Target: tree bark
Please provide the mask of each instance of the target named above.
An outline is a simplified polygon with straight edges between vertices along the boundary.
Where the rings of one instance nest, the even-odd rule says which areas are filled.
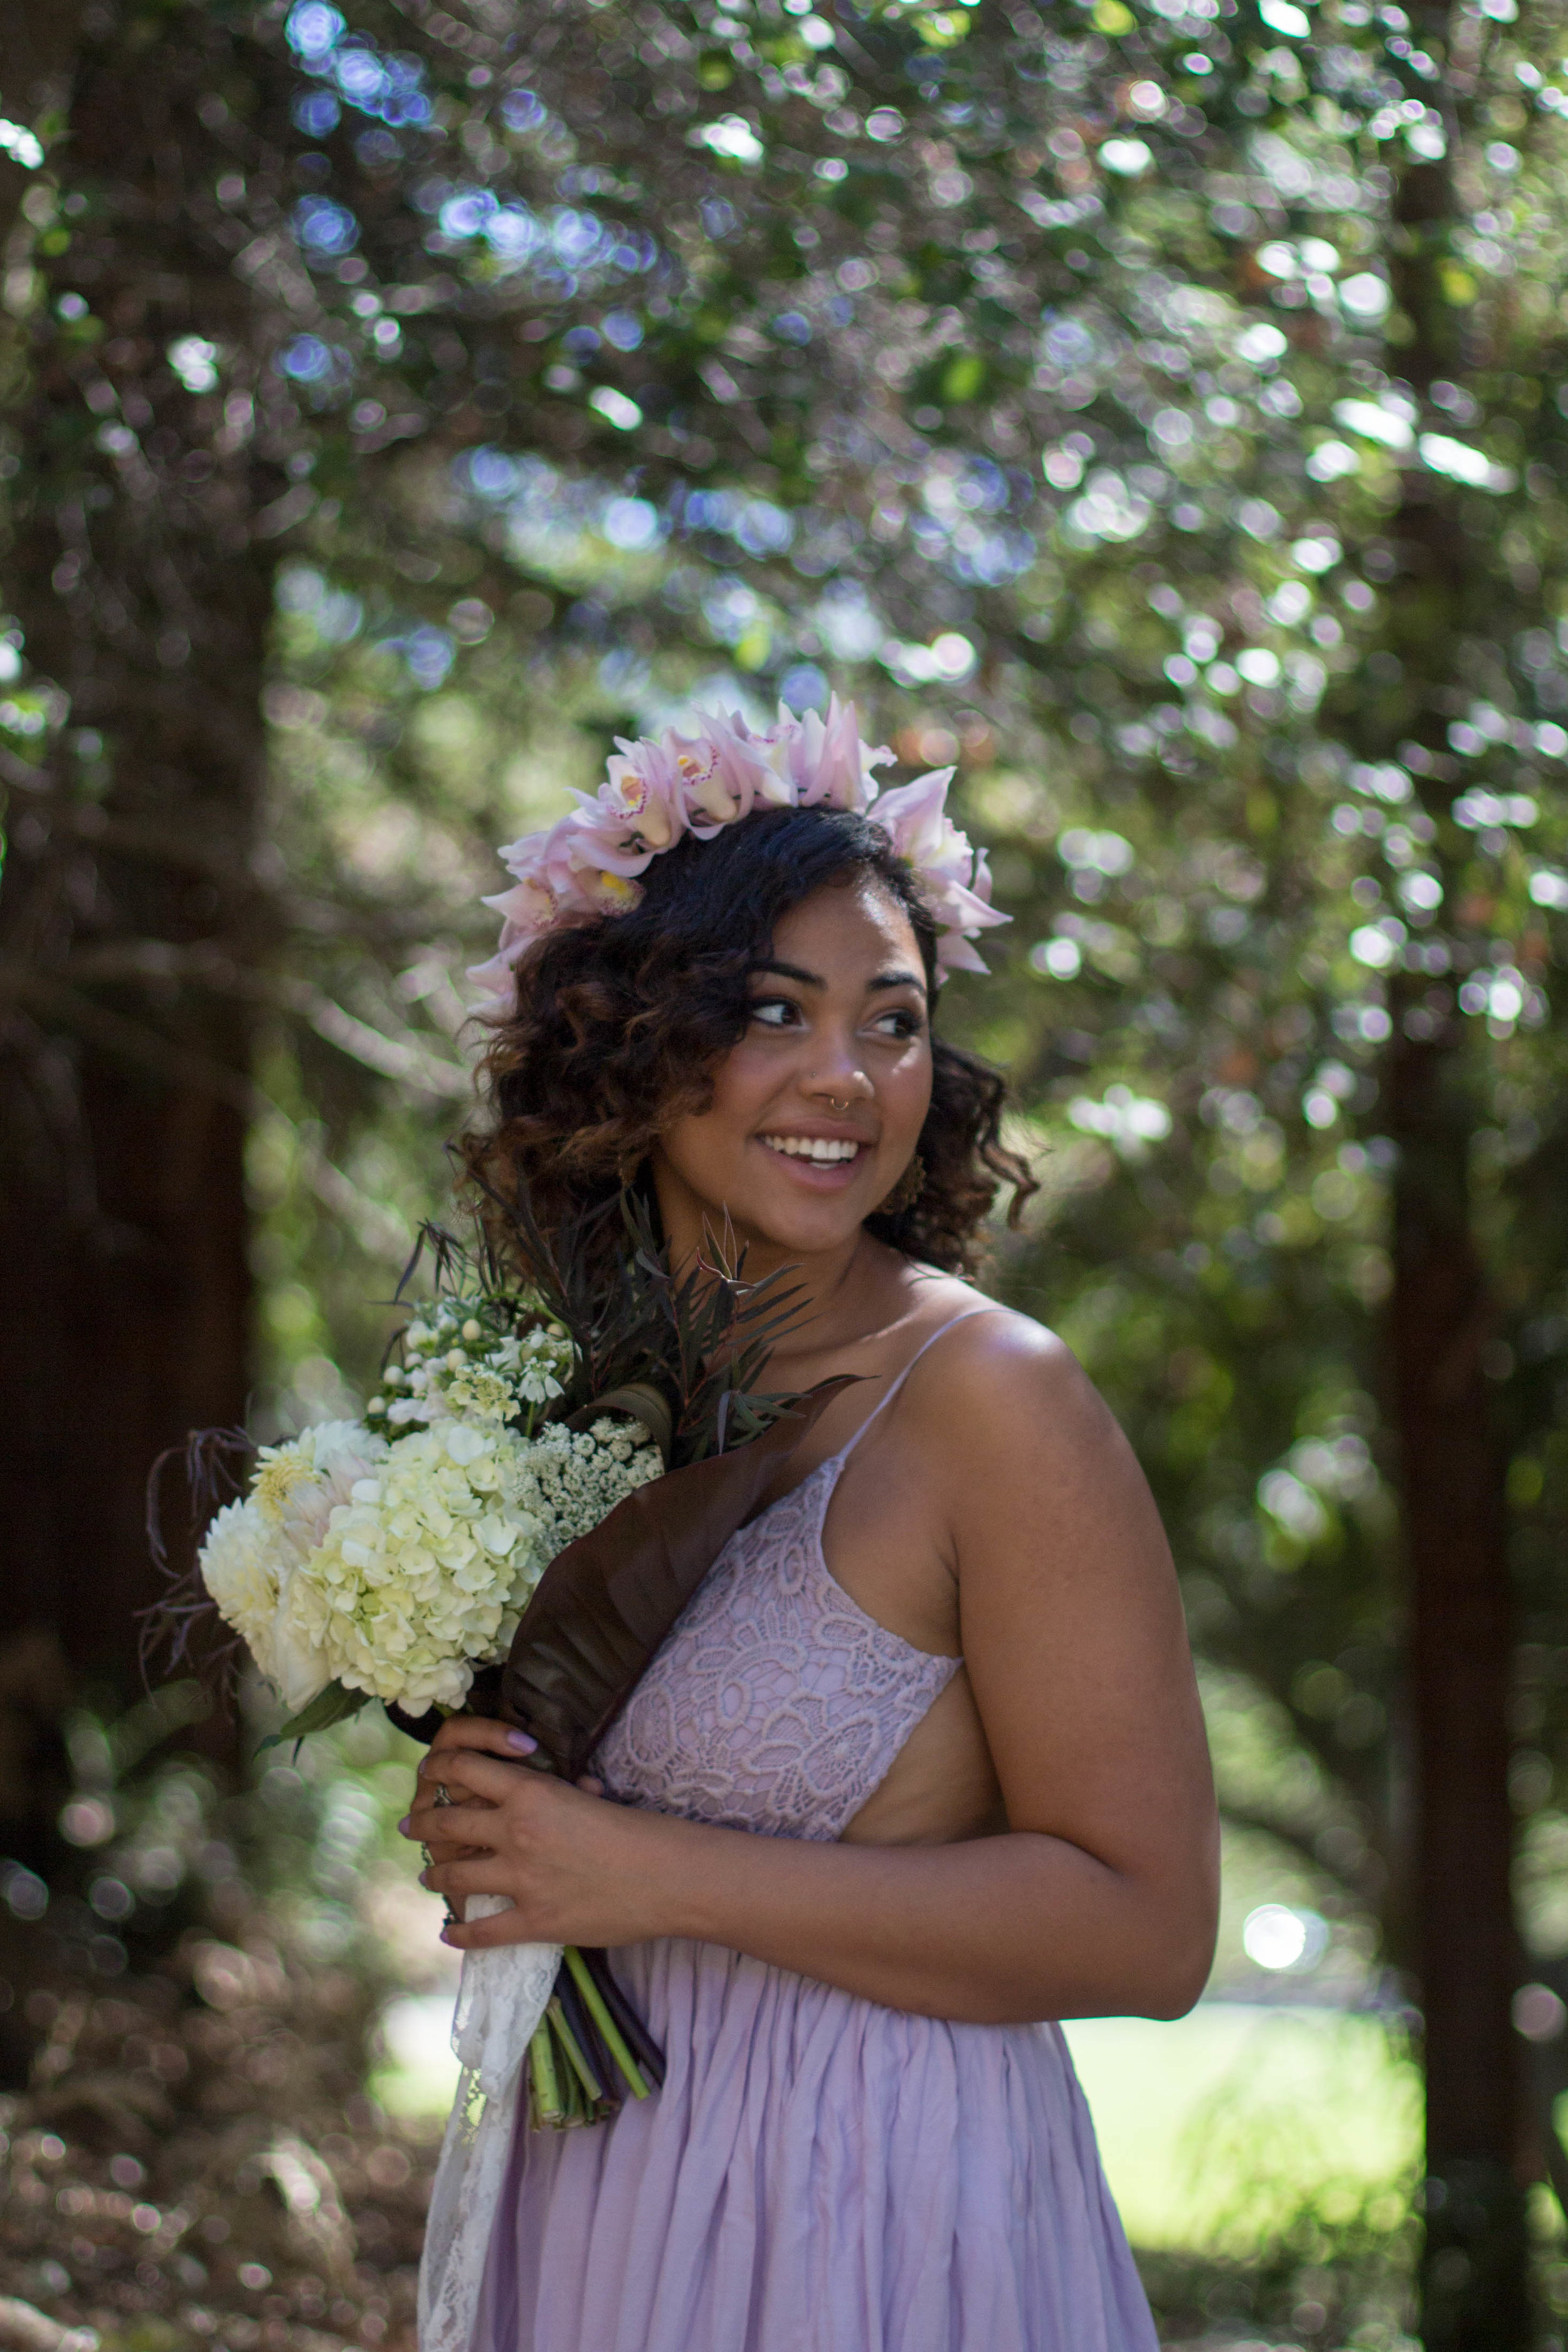
[[[1508,1787],[1513,1639],[1505,1450],[1483,1361],[1495,1318],[1471,1214],[1468,1161],[1478,1116],[1466,1079],[1467,1040],[1449,982],[1436,991],[1411,971],[1390,992],[1394,1027],[1383,1079],[1388,1130],[1397,1147],[1388,1333],[1411,1617],[1409,1664],[1416,1780],[1416,1942],[1425,2026],[1427,2147],[1420,2333],[1427,2352],[1524,2352],[1531,2338],[1521,2148],[1523,2082],[1511,2009],[1520,1973],[1511,1878],[1514,1828]],[[1440,828],[1451,792],[1447,728],[1466,634],[1490,634],[1494,550],[1474,539],[1459,491],[1410,462],[1395,528],[1386,643],[1403,670],[1399,694],[1378,693],[1385,733],[1375,756],[1388,758],[1401,731],[1426,746],[1430,769],[1416,781]],[[1419,11],[1416,32],[1447,61],[1448,156],[1437,162],[1405,158],[1395,196],[1394,316],[1407,339],[1390,347],[1385,364],[1424,403],[1440,380],[1462,380],[1479,362],[1465,312],[1446,300],[1441,278],[1460,213],[1452,164],[1474,76],[1474,18],[1432,5]]]
[[[1515,2171],[1521,2132],[1521,2073],[1511,2008],[1520,1972],[1511,1885],[1513,1826],[1508,1790],[1508,1711],[1513,1649],[1502,1444],[1482,1360],[1493,1325],[1485,1275],[1472,1234],[1466,1170],[1471,1129],[1452,1032],[1414,1038],[1400,1030],[1386,1066],[1386,1108],[1401,1158],[1396,1186],[1390,1335],[1411,1604],[1410,1682],[1416,1738],[1418,1838],[1415,1882],[1427,2076],[1426,2241],[1422,2268],[1422,2339],[1428,2352],[1521,2352],[1531,2340],[1523,2193]]]
[[[184,11],[153,43],[110,33],[78,53],[61,172],[98,192],[66,247],[39,260],[47,290],[16,328],[10,407],[23,463],[13,483],[9,587],[32,673],[69,697],[68,724],[0,758],[10,797],[10,857],[0,903],[0,1510],[8,1552],[3,1632],[48,1629],[110,1699],[137,1695],[138,1612],[157,1589],[144,1530],[145,1482],[153,1458],[196,1425],[241,1421],[248,1390],[249,1290],[244,1146],[249,1099],[250,1019],[232,976],[259,948],[262,902],[250,871],[265,772],[260,693],[271,600],[268,557],[253,532],[256,508],[279,487],[256,461],[248,426],[246,292],[206,224],[214,180],[230,160],[212,134],[228,36]],[[194,394],[166,355],[191,335],[225,354],[225,383]],[[62,288],[89,304],[88,331],[60,326]]]

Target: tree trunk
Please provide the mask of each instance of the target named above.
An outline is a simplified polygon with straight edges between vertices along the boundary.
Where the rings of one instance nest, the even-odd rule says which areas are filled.
[[[234,973],[256,959],[263,931],[251,862],[263,782],[261,691],[271,584],[251,518],[278,485],[253,457],[246,289],[232,271],[211,189],[232,156],[221,144],[225,32],[183,11],[156,42],[109,34],[78,54],[61,174],[99,192],[43,249],[44,293],[15,330],[9,420],[20,444],[6,572],[31,672],[70,698],[68,726],[1,754],[11,835],[0,916],[0,1510],[9,1552],[4,1632],[48,1629],[110,1697],[137,1693],[138,1612],[156,1591],[144,1530],[145,1482],[152,1458],[195,1426],[243,1419],[248,1382],[247,1226],[243,1156],[249,1097],[250,1020]],[[223,384],[194,392],[166,356],[185,336],[223,355]],[[85,299],[89,317],[61,325],[60,291]]]
[[[47,8],[26,5],[26,0],[13,0],[0,18],[4,33],[5,79],[0,89],[8,119],[28,131],[62,110],[70,88],[84,9],[84,0],[53,0]],[[0,257],[4,252],[30,190],[37,187],[37,166],[0,148]]]
[[[1394,1279],[1388,1325],[1411,1615],[1409,1664],[1416,1776],[1416,1943],[1425,2022],[1427,2175],[1420,2331],[1427,2352],[1524,2352],[1531,2340],[1528,2245],[1520,2162],[1522,2082],[1511,2008],[1520,1975],[1511,1882],[1513,1825],[1508,1786],[1512,1642],[1504,1447],[1483,1362],[1494,1317],[1471,1216],[1468,1163],[1477,1116],[1465,1082],[1463,1025],[1448,982],[1436,992],[1412,971],[1390,992],[1394,1030],[1385,1069],[1385,1110],[1399,1155],[1394,1198]],[[1472,539],[1458,491],[1411,460],[1395,530],[1387,644],[1404,670],[1399,695],[1376,698],[1389,736],[1412,735],[1430,755],[1424,792],[1435,821],[1447,818],[1452,769],[1446,731],[1467,633],[1490,634],[1494,550]],[[1463,379],[1485,356],[1469,346],[1467,314],[1445,299],[1442,278],[1459,211],[1451,163],[1473,79],[1475,19],[1428,5],[1415,29],[1448,64],[1448,155],[1439,162],[1405,159],[1396,196],[1392,284],[1406,339],[1387,352],[1386,369],[1426,402],[1435,381]]]
[[[1415,1875],[1427,2071],[1427,2176],[1422,2336],[1427,2352],[1520,2352],[1531,2341],[1524,2203],[1516,2171],[1522,2085],[1511,2006],[1519,1974],[1511,1883],[1513,1825],[1508,1793],[1511,1621],[1502,1446],[1482,1359],[1492,1327],[1487,1285],[1471,1232],[1466,1172],[1470,1129],[1451,1032],[1428,1038],[1397,1034],[1388,1059],[1386,1107],[1401,1154],[1395,1197],[1395,1273],[1390,1324],[1412,1616],[1409,1675],[1416,1734],[1418,1839]]]

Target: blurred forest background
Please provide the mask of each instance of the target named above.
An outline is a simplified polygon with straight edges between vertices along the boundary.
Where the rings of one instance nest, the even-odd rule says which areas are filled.
[[[1557,0],[10,0],[0,54],[0,1516],[6,1549],[0,1700],[0,2048],[9,2084],[0,2339],[24,2352],[404,2343],[430,2136],[375,2054],[386,2000],[433,1985],[429,1916],[395,1836],[409,1744],[360,1723],[286,1765],[135,1673],[147,1465],[193,1425],[246,1421],[260,1435],[363,1402],[392,1326],[387,1302],[420,1218],[442,1207],[473,1042],[464,971],[490,948],[496,847],[594,783],[613,739],[722,699],[758,716],[850,693],[909,773],[949,761],[1015,926],[942,1018],[1009,1070],[1043,1186],[1021,1236],[998,1237],[993,1285],[1066,1334],[1130,1431],[1170,1527],[1203,1672],[1228,1829],[1228,1905],[1215,1994],[1341,2021],[1301,2047],[1295,2094],[1230,2098],[1182,2146],[1203,2220],[1144,2235],[1167,2340],[1497,2352],[1563,2344],[1568,2283],[1555,2103],[1568,2089],[1568,1147],[1563,964],[1568,935],[1568,23]],[[1348,2067],[1316,2170],[1302,2116]],[[1136,2044],[1142,2092],[1156,2103],[1171,2040]]]

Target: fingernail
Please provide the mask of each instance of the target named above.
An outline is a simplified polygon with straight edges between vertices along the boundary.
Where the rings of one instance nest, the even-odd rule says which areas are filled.
[[[412,1815],[405,1815],[398,1824],[399,1832],[406,1836],[410,1831]]]
[[[538,1743],[535,1738],[520,1729],[513,1728],[507,1732],[507,1744],[517,1752],[523,1754],[532,1753],[537,1749]]]
[[[440,1931],[439,1940],[451,1944],[453,1939],[451,1927],[444,1927]]]

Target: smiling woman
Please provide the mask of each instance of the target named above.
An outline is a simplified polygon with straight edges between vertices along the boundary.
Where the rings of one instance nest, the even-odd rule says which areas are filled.
[[[470,1164],[498,1192],[521,1171],[549,1228],[634,1182],[654,1212],[674,1267],[703,1267],[721,1239],[755,1277],[790,1268],[805,1309],[774,1350],[769,1381],[798,1391],[847,1374],[757,1513],[724,1548],[574,1788],[517,1768],[518,1730],[458,1717],[437,1734],[406,1828],[432,1849],[426,1884],[487,1912],[446,1930],[465,1951],[532,1941],[609,1948],[616,1975],[665,2052],[663,2087],[590,2130],[549,2134],[520,2117],[481,2225],[477,2314],[427,2288],[432,2352],[1154,2352],[1155,2337],[1058,2023],[1065,2016],[1181,2013],[1201,1990],[1213,1942],[1216,1835],[1204,1741],[1169,1559],[1149,1496],[1120,1433],[1061,1343],[961,1278],[999,1181],[1030,1181],[998,1141],[1002,1081],[931,1032],[941,967],[985,912],[972,852],[940,814],[941,776],[886,796],[893,821],[812,800],[716,807],[718,772],[688,749],[662,784],[653,758],[614,779],[614,805],[663,841],[606,842],[600,807],[561,842],[516,845],[508,923],[526,929],[486,1070],[492,1118]],[[591,850],[619,881],[599,912],[582,878]],[[622,1240],[602,1220],[605,1280]]]
[[[647,868],[640,905],[615,920],[547,932],[528,956],[515,1002],[497,1029],[485,1070],[494,1122],[467,1145],[475,1175],[502,1186],[519,1170],[549,1220],[610,1201],[678,1123],[701,1115],[733,1048],[740,1068],[809,1036],[826,1008],[826,976],[805,960],[781,961],[777,925],[818,894],[872,925],[887,957],[856,976],[893,983],[864,1013],[880,1066],[894,1032],[917,1029],[927,1101],[913,1132],[884,1132],[885,1106],[868,1122],[864,1073],[835,1094],[851,1107],[837,1114],[819,1090],[804,1127],[799,1114],[783,1139],[825,1139],[856,1144],[857,1210],[873,1234],[924,1263],[957,1272],[972,1265],[979,1225],[1002,1181],[1014,1187],[1012,1216],[1035,1188],[1026,1165],[999,1143],[1004,1083],[977,1058],[928,1033],[927,1002],[936,992],[937,927],[909,867],[881,828],[853,811],[810,808],[764,810],[704,841],[689,834]],[[900,1188],[918,1151],[922,1181]],[[607,1220],[601,1247],[612,1254],[619,1238]]]

